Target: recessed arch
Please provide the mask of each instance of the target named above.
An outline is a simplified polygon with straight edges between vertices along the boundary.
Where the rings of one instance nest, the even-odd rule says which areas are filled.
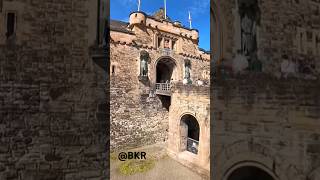
[[[177,66],[176,60],[172,58],[169,56],[162,56],[155,61],[154,67],[155,71],[154,76],[154,82],[157,83],[164,83],[168,80],[169,81],[171,81],[171,79],[177,80],[178,79]]]
[[[269,168],[261,163],[252,161],[247,161],[245,162],[240,162],[228,169],[224,176],[223,180],[257,180],[255,179],[264,180],[279,180],[279,179]]]
[[[180,134],[181,138],[180,147],[180,151],[188,151],[195,154],[198,154],[198,149],[200,141],[200,126],[198,120],[193,115],[189,114],[184,114],[180,119]]]

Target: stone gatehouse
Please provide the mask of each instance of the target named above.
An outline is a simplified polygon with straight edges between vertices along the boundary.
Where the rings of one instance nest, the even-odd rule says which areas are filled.
[[[320,116],[319,69],[320,31],[319,1],[308,0],[304,1],[289,0],[285,1],[279,0],[272,1],[262,0],[227,0],[219,1],[213,0],[211,8],[212,24],[211,22],[213,55],[212,71],[214,75],[211,84],[211,147],[212,153],[211,178],[222,180],[255,179],[272,180],[313,180],[320,179],[320,157],[319,124]]]
[[[163,8],[152,15],[148,15],[143,12],[131,12],[129,23],[112,20],[110,24],[110,73],[111,107],[111,150],[117,150],[163,142],[171,156],[187,165],[199,167],[199,171],[209,175],[209,141],[209,100],[210,54],[198,48],[199,34],[197,30],[184,27],[179,21],[174,21],[164,17]]]

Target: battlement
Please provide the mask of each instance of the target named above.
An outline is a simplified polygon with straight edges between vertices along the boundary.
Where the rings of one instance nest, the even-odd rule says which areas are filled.
[[[182,25],[179,21],[173,21],[166,19],[160,19],[153,16],[147,15],[146,13],[139,11],[135,11],[130,14],[129,23],[129,27],[132,28],[135,26],[144,26],[148,28],[155,29],[165,32],[173,34],[179,36],[197,41],[198,41],[199,37],[199,33],[198,30],[194,29],[187,28],[183,26]]]

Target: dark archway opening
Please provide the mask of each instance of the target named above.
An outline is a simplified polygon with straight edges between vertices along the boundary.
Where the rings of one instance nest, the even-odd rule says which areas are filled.
[[[162,106],[168,110],[168,112],[171,104],[171,85],[170,83],[173,78],[174,71],[175,67],[175,64],[173,60],[169,58],[163,58],[159,60],[156,66],[156,93],[161,101],[162,102]]]
[[[197,154],[198,152],[199,141],[200,129],[199,125],[195,117],[191,115],[184,115],[181,120],[181,127],[182,145],[182,151],[187,151]]]
[[[171,96],[158,95],[159,98],[162,103],[162,105],[168,112],[171,104]]]
[[[232,172],[232,173],[228,178],[227,180],[274,180],[274,178],[266,172],[262,170],[259,168],[252,166],[244,166],[246,167],[241,167]]]
[[[162,59],[157,63],[156,72],[156,83],[163,83],[170,82],[172,78],[173,74],[173,73],[175,66],[174,62],[171,59],[165,58],[163,59]]]

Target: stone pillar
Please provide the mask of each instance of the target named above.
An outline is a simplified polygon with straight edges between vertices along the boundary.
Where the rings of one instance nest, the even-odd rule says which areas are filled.
[[[202,126],[200,132],[201,132],[199,140],[200,145],[199,148],[199,162],[203,167],[207,167],[208,164],[210,164],[210,129],[208,127]]]
[[[178,123],[177,120],[178,118],[176,114],[177,114],[175,110],[173,104],[171,108],[170,107],[169,118],[169,124],[168,141],[168,150],[172,153],[176,153],[180,152],[180,143],[181,139],[180,134],[180,129],[179,124],[180,126],[180,120]],[[172,97],[173,102],[174,101],[174,97]]]

